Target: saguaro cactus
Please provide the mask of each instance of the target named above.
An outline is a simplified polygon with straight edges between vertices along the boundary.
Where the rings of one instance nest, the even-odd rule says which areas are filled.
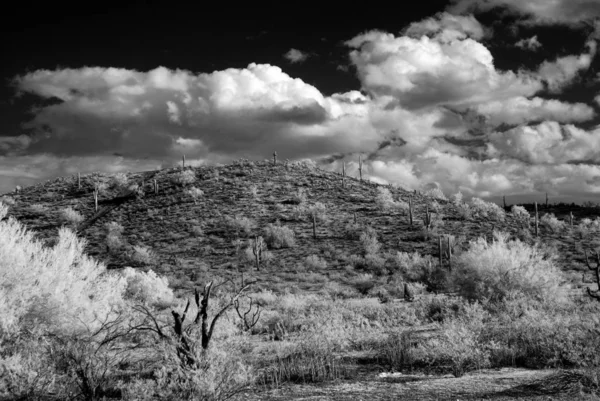
[[[252,243],[252,251],[255,258],[255,263],[257,271],[261,270],[260,269],[260,264],[262,260],[262,254],[266,247],[266,245],[262,237],[260,236],[256,236]]]
[[[182,168],[186,169],[185,168],[185,154],[183,154],[182,157]]]
[[[342,188],[345,188],[345,178],[346,174],[345,163],[344,161],[342,164]]]
[[[277,153],[275,150],[273,153],[273,165],[276,165],[277,163]]]
[[[547,210],[548,208],[548,194],[546,191],[546,195],[545,206]]]
[[[155,195],[158,195],[158,184],[156,179],[153,180],[154,191]]]
[[[98,187],[96,186],[93,193],[94,198],[95,212],[99,211],[98,210],[98,196],[99,194]]]
[[[359,174],[360,180],[362,183],[363,177],[362,173],[363,169],[363,164],[361,155],[359,155],[359,165],[358,170],[359,168]]]
[[[411,198],[409,198],[409,221],[411,228],[413,225],[413,199]]]
[[[78,180],[78,189],[81,189],[81,176],[79,172],[78,172],[77,176]]]
[[[569,221],[570,227],[572,230],[573,226],[573,215],[572,210],[569,214]]]
[[[538,209],[537,202],[534,203],[535,209],[535,236],[538,237],[539,231],[539,222]]]
[[[596,252],[596,266],[592,266],[586,251],[585,252],[585,258],[587,267],[595,273],[595,278],[598,289],[592,291],[590,287],[587,287],[587,292],[589,296],[599,301],[600,301],[600,253]]]

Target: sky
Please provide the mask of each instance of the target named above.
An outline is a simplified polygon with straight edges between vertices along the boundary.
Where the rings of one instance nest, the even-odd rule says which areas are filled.
[[[395,12],[378,4],[353,8],[317,3],[291,9],[278,2],[192,9],[182,2],[101,3],[94,12],[50,3],[35,8],[24,1],[1,28],[0,99],[0,194],[60,176],[92,172],[146,171],[178,164],[183,153],[191,165],[227,163],[237,159],[265,160],[276,150],[281,160],[313,159],[325,170],[340,171],[343,162],[351,175],[356,175],[359,154],[365,161],[364,171],[371,180],[421,190],[437,186],[448,195],[461,191],[467,199],[474,196],[497,202],[504,195],[509,203],[541,201],[548,192],[551,202],[600,201],[600,64],[596,56],[600,34],[600,0],[429,0]]]

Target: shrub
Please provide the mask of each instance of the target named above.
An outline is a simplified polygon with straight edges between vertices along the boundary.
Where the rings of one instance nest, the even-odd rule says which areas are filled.
[[[86,241],[77,239],[73,232],[66,228],[59,229],[58,239],[54,247],[46,247],[12,217],[0,222],[0,299],[3,305],[0,314],[0,332],[11,332],[29,326],[25,323],[36,321],[37,325],[52,328],[59,331],[75,331],[87,327],[93,330],[99,319],[111,314],[116,306],[121,305],[125,283],[120,277],[106,273],[105,266],[88,257],[84,252]],[[0,204],[0,221],[6,214],[7,208]]]
[[[566,223],[563,221],[557,219],[553,213],[548,214],[544,214],[540,219],[540,224],[550,231],[554,233],[560,232],[566,228]]]
[[[169,287],[167,278],[158,276],[154,271],[142,272],[134,269],[130,267],[126,267],[121,273],[126,282],[124,294],[124,297],[148,305],[164,306],[172,304],[174,300],[173,290]]]
[[[432,198],[446,201],[448,200],[441,189],[437,187],[434,187],[429,189],[424,192],[424,195]]]
[[[378,253],[380,249],[381,245],[379,243],[377,239],[377,234],[375,230],[371,227],[367,227],[360,236],[360,241],[364,251],[364,255],[374,255]]]
[[[511,209],[511,213],[514,218],[514,219],[523,224],[529,225],[531,217],[529,213],[524,207],[516,205],[513,205]]]
[[[10,206],[14,206],[16,203],[15,199],[9,196],[5,195],[5,196],[0,197],[0,202],[5,204],[6,205]]]
[[[185,186],[193,183],[196,182],[196,175],[194,171],[190,169],[188,169],[175,174],[172,180],[173,182],[180,185]]]
[[[115,251],[121,249],[123,246],[122,238],[121,235],[124,229],[123,226],[118,223],[114,222],[110,222],[105,225],[107,231],[106,238],[106,243],[110,251]]]
[[[127,174],[123,173],[117,173],[111,177],[111,188],[115,189],[116,190],[120,190],[128,187],[129,181]]]
[[[560,287],[563,280],[562,274],[552,259],[546,259],[542,251],[536,246],[529,246],[518,240],[508,242],[508,234],[494,232],[494,243],[489,243],[483,238],[472,241],[468,250],[457,257],[452,273],[452,280],[460,294],[469,299],[482,300],[500,301],[512,292],[518,292],[532,298],[553,301],[565,299]]]
[[[382,187],[377,187],[377,194],[375,198],[375,202],[380,210],[387,211],[395,207],[395,203],[392,195],[388,188]]]
[[[457,203],[459,204],[455,204],[457,208],[457,211],[460,217],[465,220],[471,219],[473,216],[473,211],[471,207],[467,204],[465,203]]]
[[[307,197],[306,192],[304,188],[299,188],[294,194],[292,198],[292,204],[300,205],[305,203],[307,201]]]
[[[317,270],[321,270],[327,268],[327,264],[326,261],[320,258],[316,255],[311,255],[306,257],[305,261],[305,265],[308,269]]]
[[[458,206],[462,204],[463,202],[463,195],[461,191],[459,189],[459,191],[451,196],[450,201],[456,206]]]
[[[32,204],[29,208],[29,210],[33,213],[41,215],[47,213],[48,211],[48,207],[44,205],[40,204]]]
[[[265,240],[270,247],[275,249],[284,248],[289,248],[295,246],[295,235],[293,231],[289,228],[282,226],[278,224],[269,224],[265,229]]]
[[[68,207],[61,210],[61,217],[63,221],[64,222],[68,224],[77,224],[81,223],[84,219],[84,218],[81,214],[70,207]]]
[[[245,235],[249,235],[252,231],[252,230],[256,225],[255,221],[246,217],[239,215],[234,216],[236,217],[226,216],[224,222],[226,227],[230,230],[234,231],[237,237],[242,231]]]
[[[134,261],[139,263],[148,264],[152,263],[156,256],[149,247],[140,245],[133,246],[133,252],[131,258]]]
[[[198,199],[202,197],[204,194],[204,192],[198,188],[194,187],[191,187],[185,191],[186,195],[193,199],[194,203],[196,204]]]
[[[505,213],[503,209],[496,204],[491,202],[487,202],[479,198],[474,197],[471,201],[471,212],[473,217],[482,218],[488,218],[500,221],[504,221]]]

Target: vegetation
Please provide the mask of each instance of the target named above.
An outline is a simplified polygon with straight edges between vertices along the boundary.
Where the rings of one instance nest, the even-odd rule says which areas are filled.
[[[587,260],[583,251],[595,249],[596,221],[577,210],[572,232],[564,223],[569,211],[545,209],[538,239],[534,242],[528,209],[515,205],[509,214],[494,204],[475,198],[466,204],[458,193],[448,201],[437,192],[417,194],[399,188],[378,186],[347,177],[343,188],[338,177],[307,163],[240,161],[229,166],[176,169],[112,177],[112,182],[141,188],[145,196],[128,198],[77,236],[66,224],[76,223],[62,211],[70,209],[86,221],[96,212],[90,194],[103,176],[81,177],[81,189],[66,180],[24,189],[0,205],[0,397],[11,399],[114,399],[137,400],[180,399],[197,400],[262,399],[285,384],[361,379],[365,368],[374,375],[380,370],[464,376],[488,368],[514,367],[563,369],[575,373],[578,389],[597,393],[600,368],[600,305],[597,285],[599,258]],[[102,199],[108,204],[120,194],[107,191]],[[413,223],[407,217],[409,200]],[[153,179],[161,190],[154,191]]]

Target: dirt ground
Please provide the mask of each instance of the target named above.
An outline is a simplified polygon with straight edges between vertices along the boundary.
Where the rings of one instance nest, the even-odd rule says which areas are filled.
[[[404,400],[437,401],[492,400],[496,401],[511,400],[554,400],[600,400],[600,398],[588,393],[582,384],[582,376],[578,373],[571,371],[543,370],[531,370],[511,368],[504,368],[499,370],[483,370],[471,373],[459,378],[450,375],[434,376],[392,373],[374,373],[358,381],[345,381],[341,380],[324,384],[303,384],[287,385],[277,389],[257,391],[245,394],[239,399],[250,400],[267,400],[340,401],[344,400],[363,401]]]

